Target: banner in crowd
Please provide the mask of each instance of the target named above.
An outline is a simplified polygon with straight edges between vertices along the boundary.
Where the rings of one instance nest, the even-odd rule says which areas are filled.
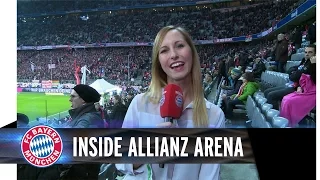
[[[47,93],[63,93],[70,94],[72,89],[61,89],[45,88],[23,88],[23,91],[26,92],[32,92]]]
[[[52,88],[58,88],[60,84],[59,80],[53,80],[52,83]]]
[[[219,43],[232,42],[233,40],[233,38],[225,38],[223,39],[214,39],[214,43]]]
[[[266,36],[272,32],[272,27],[268,29],[269,30],[264,31],[260,34],[258,34],[258,38]]]
[[[42,88],[52,88],[52,81],[50,80],[42,80],[41,85],[42,83]]]
[[[26,82],[28,83],[22,82],[17,82],[17,87],[26,88],[38,88],[59,89],[72,89],[75,85],[76,84],[68,83],[61,84],[59,80],[47,81],[42,81],[42,83],[38,80],[34,80],[31,82]]]
[[[195,44],[200,45],[208,44],[212,44],[214,42],[211,40],[198,40],[194,41]]]
[[[247,35],[249,36],[246,36],[245,42],[249,42],[252,41],[252,35]]]
[[[39,80],[32,80],[31,85],[31,87],[36,88],[41,88],[42,85]]]
[[[32,85],[32,83],[18,82],[17,83],[17,87],[23,87],[21,88],[31,87]]]
[[[55,64],[48,64],[48,68],[49,70],[52,69],[56,68]]]
[[[62,88],[67,89],[72,89],[75,85],[76,84],[68,83],[64,83],[66,84],[61,84],[62,86]]]

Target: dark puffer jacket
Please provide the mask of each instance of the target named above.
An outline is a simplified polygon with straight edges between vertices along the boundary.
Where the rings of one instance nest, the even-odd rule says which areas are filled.
[[[93,103],[88,103],[78,108],[69,110],[69,113],[72,119],[72,121],[68,123],[66,127],[69,128],[104,128],[104,122],[102,118],[100,113],[95,109],[95,107]]]

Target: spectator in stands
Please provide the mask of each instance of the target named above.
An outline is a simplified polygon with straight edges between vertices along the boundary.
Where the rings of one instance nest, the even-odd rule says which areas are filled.
[[[135,96],[128,110],[123,124],[123,128],[153,127],[165,128],[176,127],[184,128],[203,127],[213,127],[217,128],[224,127],[224,123],[225,119],[223,113],[219,107],[205,100],[203,92],[201,77],[200,62],[196,49],[190,36],[185,30],[179,27],[168,26],[161,29],[157,35],[154,42],[152,60],[152,78],[150,87],[147,93]],[[219,180],[219,164],[175,164],[175,173],[171,177],[167,177],[171,164],[165,164],[163,169],[157,164],[148,165],[136,164],[117,164],[117,168],[132,178],[130,179],[146,179],[150,168],[152,168],[153,177],[155,180],[160,179],[187,179],[200,180],[204,179]],[[184,102],[182,115],[177,124],[169,122],[164,122],[163,118],[159,115],[160,108],[159,101],[161,97],[163,88],[170,83],[178,84],[182,89]],[[130,176],[130,175],[137,171],[144,172]]]
[[[70,97],[70,101],[72,105],[72,109],[68,111],[72,119],[73,120],[66,125],[66,126],[70,128],[90,128],[94,127],[99,128],[104,128],[104,124],[100,114],[96,109],[94,103],[99,102],[100,100],[100,94],[93,88],[87,85],[84,85],[80,84],[76,86],[75,86],[72,91]]]
[[[126,104],[125,105],[128,109],[135,95],[133,94],[135,93],[129,92],[127,95],[126,100]]]
[[[238,69],[243,73],[245,73],[245,67],[239,66],[237,66],[237,70]]]
[[[207,72],[205,78],[205,80],[203,84],[204,84],[204,94],[206,99],[207,99],[209,94],[210,94],[212,89],[214,85],[213,77],[210,72]]]
[[[234,94],[238,93],[239,90],[243,82],[240,80],[238,79],[241,77],[242,73],[238,68],[233,68],[230,73],[230,75],[226,81],[224,82],[226,83],[221,85],[221,89],[224,90],[224,94],[222,94],[222,109],[225,109],[227,105],[227,100],[231,98],[229,97]]]
[[[292,40],[295,47],[295,50],[299,50],[297,49],[301,48],[302,39],[302,35],[303,27],[301,26],[299,26],[294,29],[294,33],[292,37]]]
[[[241,66],[245,68],[248,64],[248,59],[249,61],[250,56],[247,51],[241,51],[239,54],[239,66]]]
[[[218,66],[218,69],[217,82],[219,82],[224,78],[225,80],[227,77],[226,65],[225,63],[226,59],[221,59]],[[219,84],[220,83],[217,83],[217,89],[219,85]]]
[[[122,127],[122,123],[125,117],[127,111],[127,107],[122,103],[122,100],[120,96],[118,95],[114,95],[114,106],[112,108],[110,116],[110,127],[113,128],[120,128]]]
[[[309,74],[310,64],[311,66],[310,58],[316,55],[316,46],[312,44],[305,48],[305,56],[300,63],[299,66],[292,67],[290,72],[289,73],[290,80],[294,82],[298,82],[302,73]]]
[[[108,116],[106,112],[104,111],[104,107],[99,104],[101,103],[97,102],[95,103],[94,103],[96,110],[99,112],[104,123],[104,128],[108,128],[109,127],[107,122]]]
[[[314,44],[316,41],[316,21],[314,21],[314,23],[310,25],[310,27],[308,29],[307,39],[310,41],[310,44]]]
[[[229,69],[232,68],[232,70],[234,66],[235,68],[235,63],[231,56],[229,55],[227,55],[227,59],[225,63],[227,65],[225,65],[226,67],[226,71],[229,72]]]
[[[277,63],[277,71],[280,72],[284,73],[285,71],[284,67],[285,67],[286,64],[288,59],[288,42],[285,38],[285,35],[283,34],[278,34],[277,39],[278,41],[275,50],[275,60]]]
[[[29,119],[27,115],[21,113],[17,113],[17,128],[25,128],[29,127]]]
[[[273,42],[273,44],[271,48],[270,47],[271,56],[270,56],[272,61],[276,61],[276,55],[275,57],[276,53],[277,41],[278,43],[277,39],[274,39]]]
[[[231,119],[233,118],[233,110],[235,107],[235,105],[241,105],[245,104],[247,99],[249,95],[253,95],[259,88],[259,85],[255,80],[252,72],[247,72],[243,74],[239,80],[242,80],[243,82],[237,94],[233,94],[227,101],[227,105],[225,111],[226,118]]]
[[[210,82],[212,82],[208,80],[210,79],[210,74],[207,72],[201,74],[204,74],[203,79],[203,88],[204,90],[207,86],[209,81]]]
[[[234,59],[235,67],[241,66],[240,65],[240,57],[239,53],[235,53]]]
[[[264,94],[267,99],[268,103],[272,104],[274,109],[279,109],[279,103],[282,99],[285,96],[295,91],[296,90],[301,91],[301,87],[299,87],[299,80],[301,76],[302,73],[306,74],[310,74],[310,59],[311,57],[316,55],[316,46],[314,45],[309,45],[309,46],[305,48],[305,56],[304,58],[298,67],[294,67],[290,69],[291,69],[289,73],[289,78],[291,82],[285,85],[277,87],[269,88],[264,91]]]
[[[301,87],[301,88],[294,92],[283,97],[283,99],[281,105],[280,116],[288,119],[289,120],[289,124],[291,127],[295,127],[316,105],[316,57],[314,56],[310,58],[311,65],[310,70],[310,75],[304,74],[302,74],[299,83]]]
[[[242,83],[242,80],[238,81],[242,74],[242,72],[237,68],[233,68],[230,73],[230,77],[229,75],[227,79],[226,78],[225,84],[222,84],[221,87],[223,90],[231,90],[231,92],[235,92],[229,95],[231,95],[237,93]],[[227,94],[229,94],[228,92]]]
[[[265,65],[262,60],[262,59],[258,57],[258,58],[255,59],[252,69],[253,74],[255,78],[260,78],[263,71],[264,72],[266,69]]]

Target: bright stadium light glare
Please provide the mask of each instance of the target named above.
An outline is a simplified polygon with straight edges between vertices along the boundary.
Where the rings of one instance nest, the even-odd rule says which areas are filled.
[[[81,19],[85,21],[87,21],[89,18],[88,14],[87,16],[80,16],[80,20]]]

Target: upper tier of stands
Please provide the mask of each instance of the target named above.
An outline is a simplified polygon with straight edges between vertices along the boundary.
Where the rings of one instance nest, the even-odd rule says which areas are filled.
[[[79,1],[67,0],[69,1],[18,1],[17,7],[18,15],[28,14],[43,13],[65,12],[66,11],[86,10],[97,9],[110,8],[122,6],[123,7],[133,7],[141,5],[146,5],[169,4],[176,4],[195,3],[200,2],[199,5],[204,4],[208,5],[209,4],[214,4],[215,7],[223,7],[231,3],[234,0],[211,0],[207,1],[191,0],[109,0],[97,1],[93,0]],[[239,1],[241,5],[257,3],[254,1]]]
[[[48,16],[32,18],[19,18],[17,25],[17,45],[29,46],[52,45],[84,44],[99,43],[122,42],[153,42],[157,32],[163,27],[167,25],[178,25],[186,28],[194,40],[212,40],[216,38],[227,38],[259,33],[271,27],[274,22],[283,18],[298,5],[295,1],[278,1],[273,2],[265,1],[262,3],[247,7],[242,6],[236,9],[231,9],[219,11],[215,8],[197,8],[193,9],[189,7],[165,9],[161,11],[151,9],[145,10],[134,10],[99,12],[88,15],[89,19],[85,21],[80,18],[81,14],[74,14],[54,16]]]

